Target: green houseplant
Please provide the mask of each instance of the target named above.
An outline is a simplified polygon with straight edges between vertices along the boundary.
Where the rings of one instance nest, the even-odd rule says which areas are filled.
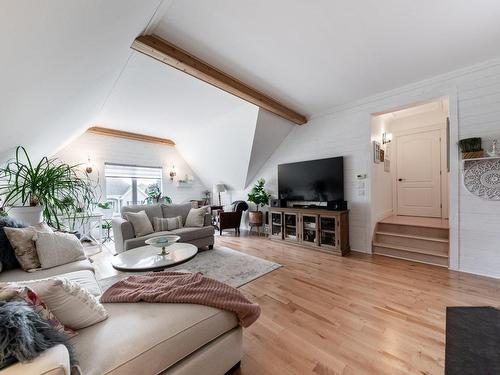
[[[15,153],[15,158],[0,168],[0,196],[2,200],[2,208],[7,210],[10,216],[21,220],[28,224],[35,224],[43,219],[50,225],[56,228],[61,229],[60,218],[71,218],[75,219],[78,212],[91,210],[96,200],[94,187],[89,177],[79,170],[79,165],[68,165],[56,159],[44,157],[37,163],[33,163],[24,147],[18,146]]]
[[[148,204],[160,203],[163,200],[164,203],[170,204],[172,201],[170,197],[166,196],[162,196],[162,193],[159,185],[157,184],[150,184],[147,188],[145,192],[147,196],[146,200]]]
[[[256,183],[253,187],[248,195],[248,201],[253,203],[257,206],[255,211],[249,211],[249,223],[256,226],[262,226],[263,220],[263,215],[262,211],[259,211],[259,206],[263,207],[269,204],[270,199],[271,195],[265,191],[265,180],[262,178],[256,181]]]

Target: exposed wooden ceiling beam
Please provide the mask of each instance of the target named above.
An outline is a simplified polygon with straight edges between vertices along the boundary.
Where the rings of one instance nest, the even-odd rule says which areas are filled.
[[[213,67],[201,60],[167,41],[166,41],[155,35],[144,35],[136,38],[131,47],[133,49],[151,57],[201,80],[229,93],[278,115],[294,123],[301,125],[307,123],[307,118],[299,113],[283,105],[277,101],[252,88],[240,81]]]
[[[125,139],[145,142],[164,145],[171,146],[175,146],[175,142],[169,139],[151,136],[129,132],[113,129],[94,126],[96,127],[90,127],[87,132],[95,134],[103,135],[121,138]]]

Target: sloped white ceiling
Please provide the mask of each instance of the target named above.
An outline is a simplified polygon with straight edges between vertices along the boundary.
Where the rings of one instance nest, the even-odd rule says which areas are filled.
[[[229,0],[175,0],[161,19],[154,32],[228,73],[309,115],[324,111],[328,108],[489,59],[500,56],[500,2],[496,0],[417,0],[387,0],[383,1],[353,0],[318,0],[312,1],[268,0],[239,1]]]
[[[0,161],[17,145],[26,145],[35,157],[53,152],[69,139],[81,133],[91,122],[100,109],[131,52],[130,47],[131,41],[144,30],[161,0],[46,0],[40,1],[17,0],[0,2],[0,43],[1,47],[0,72]]]

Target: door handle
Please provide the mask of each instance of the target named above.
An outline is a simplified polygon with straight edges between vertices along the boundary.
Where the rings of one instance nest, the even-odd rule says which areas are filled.
[[[404,180],[401,178],[398,179],[399,183],[400,182]]]

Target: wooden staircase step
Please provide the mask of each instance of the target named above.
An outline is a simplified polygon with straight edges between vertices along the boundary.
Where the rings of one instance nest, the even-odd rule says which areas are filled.
[[[428,251],[434,253],[436,252],[447,256],[449,251],[449,240],[447,239],[404,234],[398,233],[376,231],[374,242],[390,245],[401,246],[407,248],[419,249],[423,251]]]
[[[377,231],[381,232],[392,233],[396,233],[402,235],[414,236],[430,238],[437,239],[449,239],[449,229],[445,228],[441,228],[420,226],[415,226],[404,224],[389,223],[379,222],[377,225]]]
[[[388,244],[375,242],[373,244],[373,253],[381,255],[414,261],[448,267],[448,256],[441,253],[436,253],[432,251],[428,250],[424,250],[408,247]]]

